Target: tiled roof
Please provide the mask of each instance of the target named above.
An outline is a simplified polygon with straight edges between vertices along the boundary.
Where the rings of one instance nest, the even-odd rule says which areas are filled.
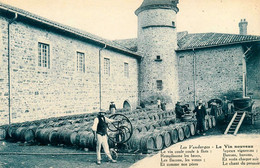
[[[178,47],[177,51],[187,50],[192,49],[204,48],[211,47],[227,45],[243,43],[256,41],[260,41],[260,36],[246,35],[231,34],[215,33],[206,33],[188,34],[188,32],[178,32],[177,35]],[[115,41],[122,45],[124,45],[131,50],[134,49],[133,51],[137,51],[137,39],[126,39],[124,40],[119,40]]]
[[[188,34],[178,40],[178,50],[184,50],[191,49],[202,48],[218,46],[235,44],[248,42],[259,41],[260,41],[260,36],[246,35],[231,34],[215,33],[199,33],[195,34]]]
[[[142,11],[148,9],[154,9],[158,8],[169,9],[169,8],[173,9],[177,12],[180,10],[177,7],[178,2],[179,4],[179,0],[144,0],[140,7],[135,11],[136,16],[137,15]]]
[[[55,22],[37,15],[33,14],[29,12],[12,6],[4,4],[0,2],[0,10],[6,11],[19,14],[18,15],[18,19],[19,17],[19,15],[26,18],[31,19],[40,23],[45,24],[54,28],[59,29],[63,31],[71,33],[82,38],[85,38],[101,44],[105,44],[109,47],[125,52],[138,57],[141,57],[139,53],[138,52],[134,52],[123,46],[110,40],[105,39],[87,32],[65,25]]]

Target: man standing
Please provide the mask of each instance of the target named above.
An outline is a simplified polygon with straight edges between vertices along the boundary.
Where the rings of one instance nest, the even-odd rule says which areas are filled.
[[[179,100],[175,106],[176,119],[177,118],[181,118],[182,116],[183,114],[184,116],[184,112],[182,107],[181,106]]]
[[[115,122],[115,120],[110,119],[104,116],[105,113],[106,115],[106,112],[102,111],[100,112],[99,112],[97,116],[94,120],[94,125],[93,123],[92,130],[93,130],[95,139],[97,143],[96,149],[97,155],[97,164],[100,165],[101,163],[101,144],[103,147],[104,151],[108,158],[110,162],[115,163],[116,163],[116,160],[113,160],[113,159],[109,151],[109,148],[107,136],[107,122],[112,123],[110,122]]]
[[[202,104],[202,100],[199,100],[198,105],[198,107],[197,105],[193,112],[196,113],[197,123],[197,130],[200,131],[200,134],[205,135],[204,128],[205,119],[206,113],[206,109],[204,105]]]
[[[228,118],[228,105],[229,101],[228,101],[226,96],[225,95],[223,101],[222,106],[222,110],[224,114],[225,120],[224,122],[227,122]]]
[[[110,103],[109,110],[111,113],[111,114],[115,114],[116,108],[116,106],[113,101]]]
[[[158,109],[161,109],[161,102],[159,98],[157,98],[157,105]]]

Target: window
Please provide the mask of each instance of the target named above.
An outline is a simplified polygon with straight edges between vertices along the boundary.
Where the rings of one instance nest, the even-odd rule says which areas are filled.
[[[156,81],[157,85],[157,90],[161,91],[163,88],[162,84],[162,80],[158,80]]]
[[[110,59],[108,58],[104,58],[104,74],[110,75]]]
[[[85,54],[80,52],[77,52],[77,71],[79,72],[81,72],[85,73]]]
[[[124,76],[128,78],[129,76],[129,68],[128,63],[124,63]]]
[[[39,41],[38,46],[38,66],[43,67],[50,68],[50,48],[49,44],[40,43]]]

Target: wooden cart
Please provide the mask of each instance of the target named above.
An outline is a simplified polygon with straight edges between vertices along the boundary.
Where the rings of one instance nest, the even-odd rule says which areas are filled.
[[[249,120],[251,124],[254,124],[256,117],[256,111],[254,107],[254,100],[253,102],[251,98],[238,98],[232,100],[233,104],[233,106],[231,106],[231,115],[233,115],[233,116],[229,124],[226,129],[225,133],[223,134],[232,134],[236,135],[241,125],[244,120]]]

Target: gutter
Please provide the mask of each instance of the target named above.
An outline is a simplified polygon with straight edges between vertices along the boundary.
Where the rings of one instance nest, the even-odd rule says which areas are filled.
[[[99,49],[99,109],[101,112],[102,106],[102,72],[101,69],[102,71],[101,66],[101,51],[105,49],[106,49],[107,45],[105,44],[104,43],[104,47]]]
[[[192,48],[193,54],[193,79],[194,93],[194,104],[196,107],[196,80],[195,82],[196,78],[196,54],[194,48]]]
[[[14,22],[15,22],[18,17],[18,15],[16,12],[15,15],[13,19],[8,22],[8,95],[9,95],[8,99],[8,103],[9,119],[9,126],[11,123],[11,53],[10,38],[10,25]]]
[[[246,97],[247,95],[247,65],[246,54],[251,50],[252,46],[250,47],[243,53],[243,57],[242,61],[243,69],[242,68],[243,74],[242,73],[243,80],[243,97]]]

